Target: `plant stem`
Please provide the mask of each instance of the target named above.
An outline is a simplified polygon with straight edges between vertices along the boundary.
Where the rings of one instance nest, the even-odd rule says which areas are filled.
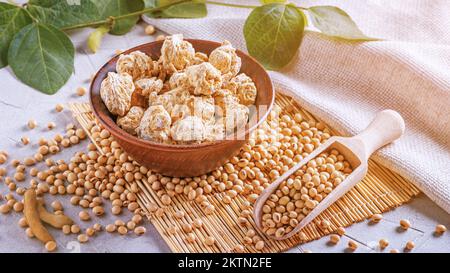
[[[203,3],[208,4],[222,6],[230,7],[241,8],[245,8],[252,9],[260,7],[261,6],[249,5],[244,5],[228,3],[225,3],[213,1],[203,1]],[[308,8],[303,7],[299,6],[294,6],[297,8],[303,10],[307,10]]]
[[[248,5],[244,5],[228,3],[225,3],[213,1],[203,1],[203,3],[207,4],[223,6],[229,7],[242,8],[246,8],[253,9],[258,7],[260,6]]]

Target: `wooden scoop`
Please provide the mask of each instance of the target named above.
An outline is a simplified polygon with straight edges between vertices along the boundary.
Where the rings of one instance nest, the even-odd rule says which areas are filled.
[[[396,111],[390,110],[385,110],[378,113],[366,129],[359,134],[353,137],[332,137],[276,180],[267,188],[262,193],[256,201],[253,216],[257,227],[262,230],[262,208],[271,194],[277,189],[282,182],[288,178],[303,166],[323,152],[328,150],[335,149],[339,151],[351,165],[353,172],[328,195],[290,232],[279,238],[271,237],[279,240],[286,239],[294,235],[308,224],[323,211],[342,196],[363,179],[368,169],[368,160],[373,152],[397,139],[404,133],[405,127],[404,120]]]

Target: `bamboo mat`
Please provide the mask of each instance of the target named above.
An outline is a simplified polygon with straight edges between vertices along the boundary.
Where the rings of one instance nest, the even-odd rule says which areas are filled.
[[[253,245],[244,244],[244,239],[248,227],[252,227],[265,242],[265,248],[260,252],[282,252],[302,243],[317,239],[334,232],[339,227],[345,227],[368,218],[373,214],[385,212],[401,205],[420,193],[419,189],[394,172],[370,160],[368,175],[350,191],[321,214],[298,234],[286,240],[278,241],[269,239],[262,233],[258,231],[253,220],[249,220],[249,226],[243,227],[238,224],[241,210],[248,209],[245,204],[245,197],[238,195],[229,205],[221,202],[224,193],[214,192],[206,196],[208,200],[216,209],[214,214],[207,215],[197,202],[191,201],[182,193],[172,198],[173,202],[170,206],[164,206],[157,195],[147,182],[137,181],[141,191],[138,195],[138,203],[173,252],[231,252],[238,243],[245,246],[245,252],[258,252]],[[276,102],[283,110],[283,114],[289,114],[292,118],[295,113],[301,113],[306,120],[316,120],[312,115],[301,109],[295,101],[285,95],[277,95]],[[70,104],[73,115],[88,134],[87,126],[95,120],[88,103],[81,104]],[[193,243],[187,243],[186,235],[182,230],[182,223],[189,223],[198,218],[203,219],[203,227],[192,230],[198,239]],[[163,217],[158,217],[149,211],[148,207],[152,202],[165,210]],[[212,236],[217,240],[213,246],[208,246],[203,243],[206,236]],[[326,231],[320,226],[320,222],[326,219],[332,224]],[[178,219],[174,215],[177,210],[182,210],[186,212],[186,216],[182,219]],[[170,226],[176,226],[178,231],[175,235],[170,235],[166,232]]]

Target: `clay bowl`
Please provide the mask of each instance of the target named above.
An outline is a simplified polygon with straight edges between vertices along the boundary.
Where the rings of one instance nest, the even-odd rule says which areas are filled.
[[[137,138],[127,133],[115,124],[116,117],[110,114],[100,97],[100,89],[101,83],[106,77],[108,72],[114,72],[118,56],[116,56],[109,61],[98,71],[93,80],[90,89],[90,99],[94,114],[102,125],[112,134],[123,149],[136,161],[154,171],[168,176],[179,177],[190,177],[205,174],[224,164],[226,160],[236,154],[259,124],[265,120],[274,103],[275,94],[273,86],[269,76],[263,67],[255,59],[238,50],[237,53],[242,60],[242,67],[240,72],[246,73],[255,83],[258,90],[256,102],[256,110],[250,115],[250,119],[254,121],[244,129],[238,139],[227,139],[211,142],[188,145],[172,145],[157,143]],[[128,50],[124,54],[139,50],[155,59],[159,58],[162,41],[158,41],[141,45]],[[208,54],[221,45],[217,42],[202,40],[185,39],[193,44],[194,50]]]

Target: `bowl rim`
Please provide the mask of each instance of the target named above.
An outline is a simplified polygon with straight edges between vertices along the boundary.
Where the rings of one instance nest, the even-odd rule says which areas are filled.
[[[116,63],[120,55],[130,53],[139,50],[146,45],[150,46],[165,42],[163,41],[152,41],[154,42],[144,43],[133,47],[115,55],[97,70],[90,83],[89,92],[89,99],[92,111],[101,124],[116,137],[132,142],[141,146],[145,146],[163,150],[171,150],[175,151],[184,150],[196,150],[215,146],[224,145],[230,141],[244,141],[248,135],[256,129],[266,120],[274,105],[276,93],[271,79],[266,69],[253,57],[238,49],[235,50],[239,55],[243,55],[250,59],[257,66],[263,71],[263,77],[266,77],[268,80],[271,98],[269,106],[265,114],[258,119],[251,127],[245,125],[245,131],[237,137],[245,136],[243,139],[229,139],[218,140],[200,143],[188,144],[165,144],[139,138],[126,132],[110,119],[104,120],[102,115],[98,112],[102,112],[95,107],[93,102],[94,96],[94,83],[103,69],[111,64],[111,62]],[[185,38],[184,40],[191,43],[204,42],[210,43],[219,46],[223,43],[209,40],[197,39],[189,39]]]

